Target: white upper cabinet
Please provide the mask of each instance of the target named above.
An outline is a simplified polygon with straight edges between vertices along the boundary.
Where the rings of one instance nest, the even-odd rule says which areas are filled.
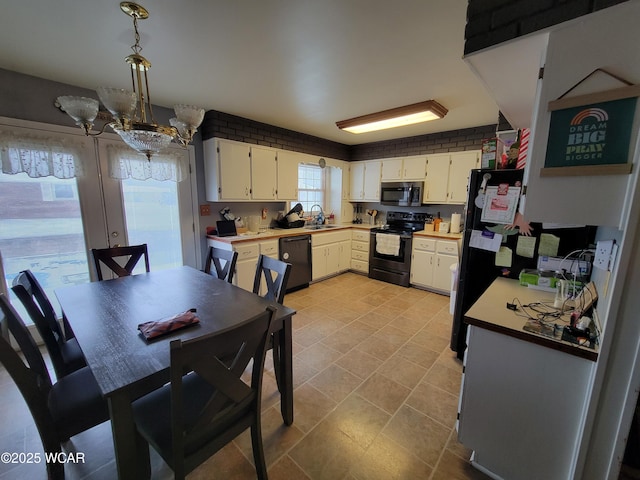
[[[350,190],[349,197],[351,201],[360,201],[364,200],[364,180],[365,162],[350,162]]]
[[[208,201],[231,200],[251,200],[251,169],[250,146],[245,144],[212,138],[203,142],[205,165],[206,196]]]
[[[453,204],[465,204],[467,197],[467,187],[470,170],[479,168],[480,151],[464,151],[427,155],[427,162],[425,188],[423,203],[440,204],[448,203]]]
[[[298,196],[298,166],[301,156],[299,153],[290,151],[280,150],[277,153],[277,196],[278,200],[297,200]]]
[[[425,179],[426,167],[426,156],[411,156],[413,157],[383,159],[382,162],[382,174],[381,172],[382,181],[401,181],[405,180],[422,181]]]
[[[205,175],[206,197],[208,201],[297,200],[297,183],[299,154],[287,151],[280,151],[272,148],[254,145],[224,139],[213,138],[203,141],[205,163]]]
[[[374,160],[370,161],[365,161],[364,182],[364,201],[380,201],[380,193],[381,173],[382,161],[378,160]]]
[[[403,180],[411,180],[424,181],[426,174],[426,156],[411,156],[403,159]]]
[[[254,200],[270,200],[272,201],[276,199],[277,181],[277,167],[276,150],[261,147],[251,146],[251,198]]]
[[[450,156],[449,152],[448,153],[438,154],[427,155],[426,175],[423,199],[423,203],[437,203],[439,204],[446,203],[447,199],[448,180],[449,176]]]
[[[393,181],[402,179],[403,162],[403,158],[390,158],[382,160],[382,167],[381,171],[382,181]]]
[[[447,203],[462,204],[466,203],[468,183],[470,172],[473,169],[479,168],[479,163],[480,153],[476,151],[469,151],[465,152],[459,152],[452,155],[449,172],[448,187],[448,194]]]

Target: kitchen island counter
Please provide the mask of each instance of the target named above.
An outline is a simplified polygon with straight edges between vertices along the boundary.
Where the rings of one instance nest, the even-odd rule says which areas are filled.
[[[564,341],[557,337],[551,337],[530,332],[523,329],[529,318],[522,310],[522,306],[537,302],[553,306],[555,294],[546,291],[530,288],[520,285],[519,281],[505,278],[497,278],[479,299],[466,313],[464,317],[465,323],[534,343],[593,361],[597,361],[597,345],[595,349]],[[558,319],[556,323],[561,327],[569,324],[569,312]],[[507,303],[516,304],[517,310],[511,310],[507,308]]]
[[[554,338],[535,334],[522,330],[527,321],[521,305],[538,302],[550,302],[553,306],[554,294],[521,286],[517,280],[498,278],[466,313],[465,320],[469,325],[460,395],[458,419],[458,438],[463,445],[473,451],[471,461],[474,466],[492,477],[517,480],[535,480],[543,478],[573,478],[586,415],[586,404],[593,381],[597,355],[596,351]],[[517,312],[507,308],[507,302],[518,306]]]

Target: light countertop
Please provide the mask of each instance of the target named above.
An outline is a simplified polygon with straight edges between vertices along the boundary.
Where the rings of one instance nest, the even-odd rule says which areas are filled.
[[[230,244],[254,241],[259,241],[306,234],[318,234],[349,229],[369,230],[375,226],[364,224],[337,224],[327,228],[317,229],[311,229],[303,227],[287,229],[273,228],[261,233],[250,232],[240,233],[236,236],[220,237],[213,235],[207,235],[207,238]]]
[[[230,244],[253,241],[258,241],[305,234],[317,234],[348,229],[364,230],[368,231],[378,226],[377,225],[361,224],[337,224],[328,228],[316,229],[310,229],[305,227],[288,229],[270,229],[264,232],[257,233],[251,232],[240,233],[236,236],[220,237],[213,235],[207,235],[207,238]],[[424,237],[431,237],[440,239],[457,240],[463,238],[461,234],[419,231],[414,233],[415,236]]]
[[[465,314],[466,323],[510,336],[584,358],[595,361],[598,355],[597,350],[575,344],[552,337],[537,334],[522,330],[528,319],[520,306],[538,302],[553,305],[555,294],[548,292],[534,289],[523,286],[516,279],[497,278],[477,301]],[[563,326],[569,324],[569,312],[556,320],[557,324]],[[507,303],[516,303],[519,310],[514,311],[507,308]]]

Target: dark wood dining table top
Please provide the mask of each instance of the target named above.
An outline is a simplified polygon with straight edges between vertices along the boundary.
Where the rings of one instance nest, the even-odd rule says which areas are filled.
[[[265,310],[272,302],[193,268],[185,267],[159,271],[56,289],[55,293],[103,394],[107,397],[122,389],[128,389],[131,400],[167,382],[170,359],[169,341],[179,338],[185,340],[231,328]],[[158,320],[183,312],[195,307],[200,323],[149,341],[144,338],[137,328],[140,323]],[[296,312],[285,306],[274,304],[279,308],[276,317],[276,329],[282,328],[283,320],[291,317]]]

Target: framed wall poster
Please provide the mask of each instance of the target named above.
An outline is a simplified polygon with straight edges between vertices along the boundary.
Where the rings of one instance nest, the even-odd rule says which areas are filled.
[[[540,171],[541,176],[587,175],[626,174],[631,173],[631,164],[628,159],[632,130],[640,87],[636,84],[608,91],[555,100],[549,103],[551,117],[544,168]]]

